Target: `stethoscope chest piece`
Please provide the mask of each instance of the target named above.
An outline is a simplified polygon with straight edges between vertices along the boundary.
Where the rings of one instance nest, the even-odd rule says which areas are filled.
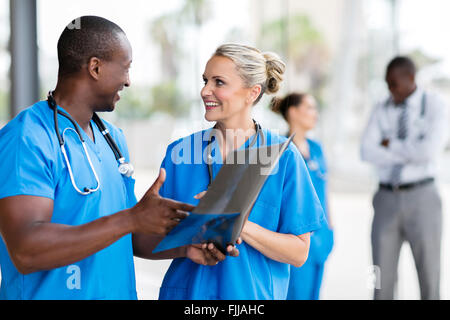
[[[308,168],[312,171],[315,171],[319,169],[319,165],[318,165],[317,161],[310,159],[312,160],[308,160],[307,163]]]
[[[120,159],[119,160],[120,164],[118,168],[119,173],[123,175],[123,176],[130,177],[132,176],[134,172],[134,168],[132,164],[130,163],[125,162],[123,158],[122,158]]]
[[[315,159],[311,159],[307,161],[306,164],[311,174],[313,173],[319,178],[323,180],[326,180],[326,174],[322,172],[321,173],[320,167],[318,161],[314,160]]]

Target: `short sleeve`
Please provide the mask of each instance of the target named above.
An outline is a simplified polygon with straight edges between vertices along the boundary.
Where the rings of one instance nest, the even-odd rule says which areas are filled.
[[[167,197],[167,189],[166,187],[167,185],[166,181],[165,181],[161,187],[160,190],[160,195],[163,197]],[[161,164],[161,168],[165,169],[166,173],[166,178],[167,180],[167,152],[166,150],[166,154]]]
[[[299,235],[317,230],[327,222],[321,205],[313,186],[304,161],[300,154],[295,148],[291,146],[285,151],[286,162],[281,205],[280,220],[278,232]]]
[[[18,195],[24,195],[39,196],[54,199],[55,189],[55,153],[49,137],[44,130],[36,130],[32,133],[28,130],[16,128],[15,130],[6,130],[0,136],[0,157],[2,161],[0,168],[0,172],[3,182],[0,186],[0,198]]]
[[[165,169],[166,173],[166,179],[160,189],[160,196],[167,198],[173,198],[173,192],[171,190],[171,185],[172,187],[175,183],[174,168],[174,164],[172,160],[172,151],[174,146],[178,144],[181,140],[181,139],[170,144],[167,148],[165,156],[161,164],[161,168]]]

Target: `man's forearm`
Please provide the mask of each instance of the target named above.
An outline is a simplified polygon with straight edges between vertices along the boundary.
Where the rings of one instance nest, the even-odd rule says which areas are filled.
[[[381,144],[382,140],[377,143],[374,142],[370,143],[364,143],[361,147],[361,158],[362,160],[373,164],[379,166],[391,166],[397,164],[402,164],[406,161],[405,157],[400,154],[396,154],[391,152],[388,148],[382,145]]]
[[[140,258],[156,260],[168,259],[172,259],[186,256],[186,246],[176,248],[156,253],[152,253],[152,252],[163,238],[162,236],[153,236],[134,233],[133,236],[133,251],[135,256]]]
[[[12,250],[13,254],[13,260],[20,273],[29,273],[43,270],[47,270],[71,264],[81,260],[105,248],[118,240],[125,235],[134,231],[133,219],[129,210],[125,210],[115,214],[103,217],[86,224],[75,226],[71,226],[46,222],[37,222],[30,226],[25,234],[19,235],[22,238],[17,247]]]

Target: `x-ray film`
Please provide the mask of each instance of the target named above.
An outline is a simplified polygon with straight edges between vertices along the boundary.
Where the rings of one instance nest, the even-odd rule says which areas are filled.
[[[294,135],[291,135],[284,143],[241,150],[236,150],[230,153],[222,167],[196,208],[170,232],[158,245],[153,252],[158,252],[190,244],[196,244],[208,242],[214,243],[218,249],[226,253],[226,246],[235,244],[259,194],[268,176],[277,172],[280,157],[291,141]]]

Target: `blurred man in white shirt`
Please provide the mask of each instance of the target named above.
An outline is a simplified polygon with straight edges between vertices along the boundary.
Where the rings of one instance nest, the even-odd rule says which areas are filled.
[[[375,290],[374,299],[393,299],[397,277],[398,261],[401,247],[404,241],[408,241],[411,247],[417,269],[422,299],[440,299],[440,259],[442,224],[442,215],[441,200],[434,182],[436,171],[436,163],[447,142],[447,107],[443,99],[434,93],[425,91],[416,85],[415,78],[416,69],[413,62],[407,57],[395,57],[389,64],[386,71],[386,81],[391,95],[375,106],[362,139],[361,152],[362,160],[372,163],[376,168],[379,178],[379,188],[373,199],[374,213],[371,236],[373,263],[379,267],[381,288]]]

